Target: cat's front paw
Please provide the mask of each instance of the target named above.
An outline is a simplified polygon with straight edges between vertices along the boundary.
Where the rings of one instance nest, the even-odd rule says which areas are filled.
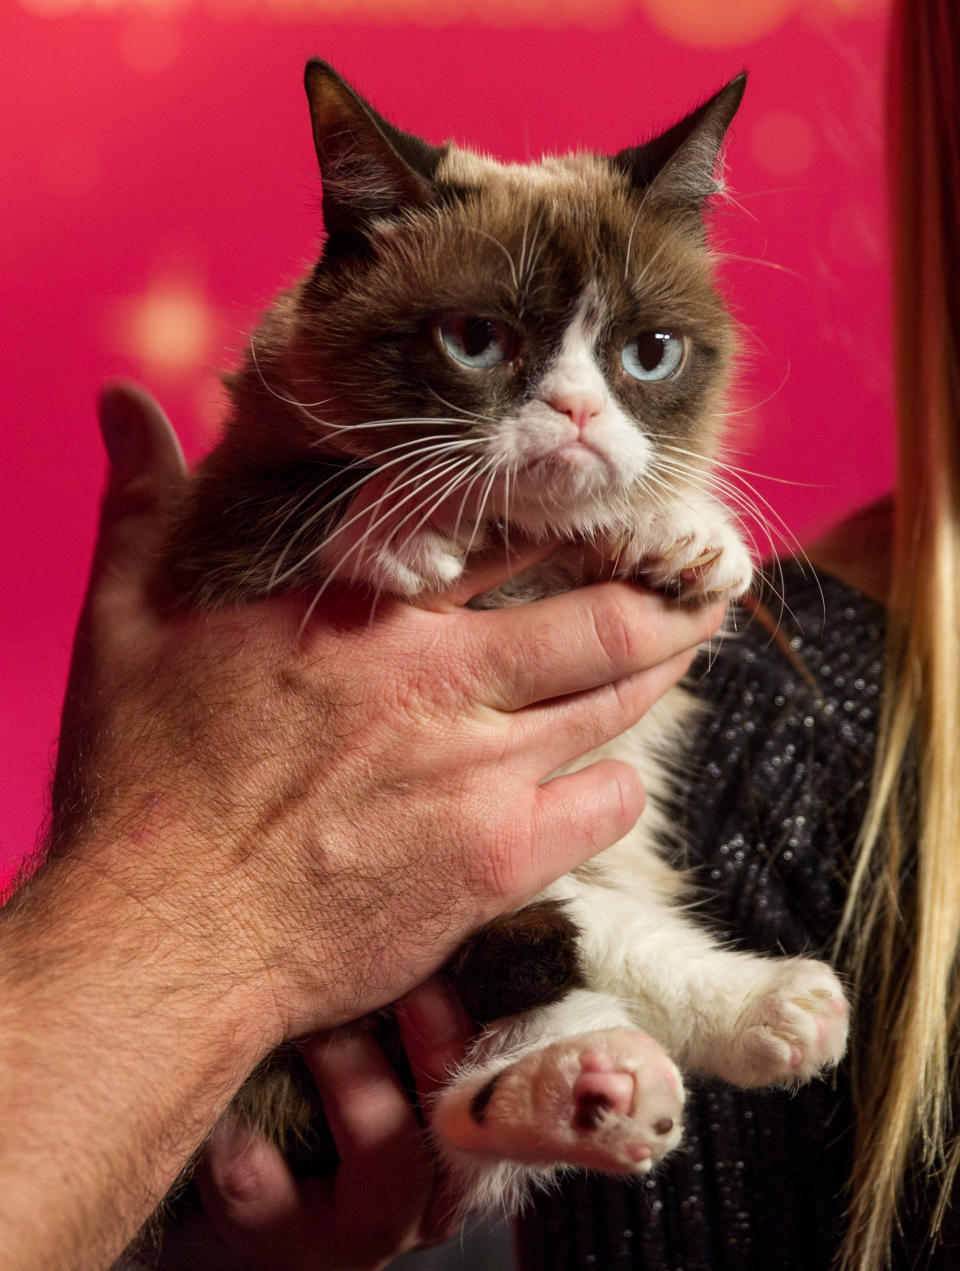
[[[739,598],[749,589],[753,576],[753,563],[745,544],[732,526],[723,520],[710,524],[703,524],[662,545],[655,546],[640,563],[639,572],[653,587],[692,601]]]
[[[849,1025],[849,1009],[842,986],[830,967],[818,961],[796,958],[771,963],[772,973],[767,986],[745,1007],[735,1033],[722,1048],[712,1069],[734,1084],[745,1087],[800,1085],[837,1064],[845,1054]]]
[[[680,1074],[658,1043],[644,1033],[631,1029],[611,1029],[583,1034],[533,1051],[484,1079],[454,1083],[440,1098],[431,1122],[436,1136],[456,1148],[484,1157],[497,1156],[532,1165],[570,1164],[613,1173],[645,1173],[681,1140],[684,1091]]]
[[[442,591],[461,578],[464,567],[464,550],[453,540],[434,530],[422,530],[399,541],[392,541],[370,552],[364,564],[364,580],[378,590],[406,598],[412,598],[424,592]]]

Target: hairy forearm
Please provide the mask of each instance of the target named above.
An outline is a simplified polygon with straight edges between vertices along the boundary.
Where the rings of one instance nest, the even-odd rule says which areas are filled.
[[[0,1264],[8,1271],[84,1271],[109,1265],[147,1219],[212,1126],[215,1117],[272,1040],[263,1024],[264,1009],[245,985],[211,973],[183,938],[119,887],[77,861],[64,860],[43,871],[0,915],[0,1248]]]

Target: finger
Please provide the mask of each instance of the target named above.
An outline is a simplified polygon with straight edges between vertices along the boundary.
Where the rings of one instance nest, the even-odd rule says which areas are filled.
[[[441,980],[435,978],[418,987],[397,1003],[396,1016],[401,1039],[416,1082],[422,1106],[427,1106],[432,1095],[450,1080],[451,1074],[462,1059],[475,1028],[456,993]],[[463,1223],[461,1199],[453,1179],[441,1169],[437,1174],[431,1199],[420,1221],[420,1241],[425,1244],[439,1243],[453,1237]]]
[[[94,584],[142,579],[153,563],[153,557],[166,531],[165,513],[179,495],[186,477],[186,467],[181,447],[166,416],[154,399],[133,384],[113,383],[104,387],[98,406],[98,419],[109,462],[107,485],[102,505],[94,568]]]
[[[341,1160],[333,1186],[333,1202],[341,1227],[363,1231],[366,1248],[395,1250],[414,1243],[434,1186],[436,1169],[416,1114],[393,1069],[372,1036],[348,1028],[317,1035],[301,1043],[301,1050],[323,1098],[324,1110]]]
[[[207,1144],[196,1173],[196,1180],[206,1212],[217,1234],[235,1252],[250,1252],[275,1232],[288,1229],[296,1220],[301,1208],[298,1187],[281,1153],[274,1145],[255,1133],[241,1120],[228,1113],[221,1120]]]
[[[592,690],[524,708],[510,716],[510,749],[516,748],[517,754],[536,760],[540,778],[576,760],[625,732],[643,718],[657,700],[684,676],[696,656],[696,650],[686,650],[652,668]]]
[[[500,585],[553,555],[559,546],[555,540],[534,542],[518,534],[508,542],[500,538],[475,556],[471,556],[469,566],[461,577],[449,589],[437,595],[428,595],[419,600],[420,607],[432,609],[442,612],[465,605],[474,598]]]
[[[604,760],[572,773],[555,778],[539,787],[536,799],[533,873],[539,876],[530,894],[535,894],[550,882],[616,842],[632,829],[642,813],[646,799],[639,776],[630,765],[618,761]],[[514,882],[509,871],[520,862],[503,855],[503,873],[498,881]]]
[[[510,712],[539,702],[593,689],[650,669],[704,642],[718,630],[726,607],[720,603],[690,608],[630,584],[617,582],[596,585],[515,608],[464,616],[465,621],[486,624],[481,692],[484,705]]]
[[[373,1037],[348,1027],[313,1036],[301,1043],[301,1051],[322,1096],[324,1109],[341,1160],[338,1189],[343,1175],[349,1183],[353,1172],[360,1168],[371,1182],[378,1177],[386,1181],[398,1170],[418,1169],[423,1155],[419,1121],[394,1069]]]
[[[432,979],[409,993],[396,1004],[396,1017],[401,1038],[421,1099],[426,1099],[449,1079],[450,1074],[461,1059],[474,1031],[472,1021],[455,993],[439,979]]]

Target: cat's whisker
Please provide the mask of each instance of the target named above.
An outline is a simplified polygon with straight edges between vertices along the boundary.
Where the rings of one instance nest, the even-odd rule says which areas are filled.
[[[463,421],[457,418],[448,418],[433,416],[423,416],[421,417],[393,417],[351,424],[334,424],[328,421],[313,418],[314,423],[339,433],[353,433],[373,429],[383,429],[419,425],[460,427]],[[311,444],[316,447],[323,447],[329,443],[329,438],[321,436],[314,439]]]
[[[517,469],[516,463],[510,466],[504,470],[503,477],[502,503],[503,509],[502,516],[504,544],[506,560],[510,561],[510,544],[509,535],[510,517],[509,513],[511,468],[515,476]]]
[[[268,553],[269,548],[289,521],[294,516],[317,497],[322,490],[342,479],[346,475],[369,463],[379,455],[369,456],[358,456],[316,485],[310,487],[298,498],[294,496],[276,510],[281,517],[262,544],[255,558],[257,562]],[[374,475],[372,471],[365,474],[361,481],[341,492],[332,500],[328,501],[319,511],[320,516]]]
[[[628,237],[626,249],[623,276],[623,280],[625,284],[629,281],[629,277],[630,259],[632,251],[632,247],[636,228],[643,209],[643,200],[637,210],[632,221]]]
[[[723,419],[734,419],[760,410],[780,394],[788,381],[791,373],[792,367],[788,359],[784,373],[778,385],[762,401],[737,409],[724,409],[723,414]]]
[[[248,343],[254,368],[261,383],[268,393],[278,400],[295,407],[305,412],[326,405],[333,398],[327,398],[314,403],[303,403],[277,392],[267,381],[262,371],[256,349],[255,333],[250,336]]]
[[[741,200],[733,195],[727,182],[725,180],[717,192],[718,197],[725,202],[730,204],[758,225],[760,223],[759,218],[749,211]]]
[[[514,292],[519,294],[520,288],[519,274],[511,253],[501,241],[492,234],[474,225],[465,224],[464,228],[470,232],[475,233],[493,243],[504,255],[509,265]]]
[[[424,468],[417,463],[410,465],[397,474],[378,497],[370,504],[360,509],[352,516],[336,527],[327,540],[328,544],[360,520],[370,520],[372,529],[385,523],[390,514],[406,504],[420,492],[424,484],[429,484],[447,472],[465,464],[469,466],[480,461],[466,456],[459,456],[445,466],[429,465]],[[410,490],[402,499],[396,499],[396,495],[405,490]],[[381,518],[377,514],[386,506],[388,510]]]
[[[369,472],[325,503],[300,525],[281,553],[275,565],[268,584],[271,590],[291,575],[289,569],[285,574],[280,573],[283,563],[297,540],[309,531],[327,513],[374,478],[383,474],[386,470],[401,464],[408,464],[401,476],[421,460],[433,455],[442,456],[454,448],[459,448],[465,444],[440,437],[441,444],[410,449],[407,443],[404,452]],[[393,484],[388,486],[383,498],[393,490]],[[310,554],[314,556],[322,544]],[[301,561],[298,569],[306,562]]]
[[[363,551],[372,536],[392,519],[400,509],[414,499],[424,497],[425,489],[446,477],[459,466],[471,462],[461,457],[444,468],[417,474],[398,488],[402,489],[409,484],[416,487],[399,500],[389,499],[390,505],[382,515],[375,515],[387,500],[385,496],[370,507],[362,510],[331,535],[325,546],[332,544],[340,533],[358,520],[368,519],[369,523],[363,533],[347,549],[331,569],[329,577],[333,578],[350,558],[362,558]],[[385,547],[392,542],[399,530],[421,511],[422,504],[414,508],[397,523],[383,543]],[[441,498],[422,523],[426,522],[439,505],[456,488],[459,478],[455,478],[449,487],[445,487]]]
[[[803,274],[787,266],[760,258],[742,256],[734,253],[729,253],[722,250],[714,254],[719,264],[728,261],[734,261],[759,265],[788,275],[800,281],[807,282]]]
[[[722,475],[724,471],[733,474],[751,494],[756,502],[752,511],[759,521],[765,519],[760,511],[760,503],[768,510],[779,524],[788,541],[793,537],[786,523],[769,501],[745,477],[756,476],[766,480],[764,474],[758,474],[718,458],[708,467],[685,465],[679,460],[673,460],[678,471],[682,470],[691,475],[695,474],[699,480],[710,483],[729,492],[737,491],[743,494],[739,486]],[[669,451],[673,455],[702,461],[702,457],[695,452],[667,441],[661,441],[661,449]],[[793,543],[799,547],[799,543],[793,538]]]
[[[631,251],[636,227],[639,219],[645,207],[647,200],[656,185],[656,176],[644,191],[631,224],[626,252],[623,279],[624,283],[628,283]]]
[[[657,462],[662,472],[671,474],[705,491],[720,494],[728,505],[732,504],[763,529],[771,550],[775,550],[775,538],[773,528],[764,514],[740,488],[714,473],[699,470],[679,462],[660,457]]]
[[[692,468],[688,465],[660,457],[659,464],[664,471],[676,474],[687,480],[695,478],[701,487],[714,490],[722,497],[730,510],[736,509],[747,518],[746,523],[739,515],[736,519],[740,530],[749,540],[754,558],[760,560],[768,557],[779,581],[778,587],[769,572],[759,568],[757,572],[765,587],[778,601],[782,614],[790,612],[785,596],[785,579],[777,548],[777,537],[774,526],[762,510],[744,491],[715,472]],[[761,552],[754,536],[748,528],[751,523],[760,527],[766,540],[768,551]],[[801,544],[796,541],[796,552],[809,565]],[[793,535],[779,517],[783,527],[780,535]]]
[[[634,279],[632,284],[634,289],[639,289],[643,282],[647,274],[661,253],[666,249],[670,242],[669,238],[664,240],[660,245],[647,260],[638,276]]]
[[[489,497],[498,474],[496,460],[492,459],[487,462],[490,474],[483,489],[477,511],[473,530],[464,553],[465,558],[468,558],[476,539],[479,528],[484,524],[484,515]]]
[[[439,493],[430,506],[410,532],[411,537],[416,535],[426,526],[437,511],[456,491],[463,481],[470,477],[470,467],[464,472],[456,473]],[[420,508],[416,508],[402,519],[397,526],[392,529],[384,545],[389,546],[403,527],[419,512]],[[478,464],[480,460],[475,460],[473,464]]]
[[[398,506],[401,506],[419,493],[419,489],[413,491],[374,522],[359,540],[350,547],[332,566],[314,595],[300,628],[301,633],[315,610],[317,605],[325,592],[340,572],[341,568],[364,544],[369,535],[377,528],[388,520]],[[382,498],[376,504],[351,518],[347,524],[354,523],[363,516],[372,516],[383,503]],[[297,564],[294,572],[298,571],[321,549],[317,547]],[[348,525],[343,525],[320,546],[326,547]],[[405,485],[421,482],[422,474],[417,474]]]
[[[421,447],[411,453],[409,450],[380,467],[377,471],[369,470],[358,480],[321,505],[300,525],[295,533],[284,547],[274,567],[268,584],[271,588],[276,585],[283,562],[298,539],[307,532],[329,512],[353,493],[371,480],[377,473],[408,460],[414,456],[418,457],[435,453],[444,452],[450,447],[444,439],[444,444],[435,446]],[[308,497],[313,497],[325,486],[338,479],[343,474],[336,474],[311,492]],[[271,537],[272,540],[289,518],[289,514]],[[352,463],[343,471],[348,471],[358,465]]]
[[[527,238],[529,229],[532,204],[532,197],[531,192],[528,188],[527,193],[527,201],[523,227],[519,261],[517,271],[518,279],[523,280],[525,273],[525,263],[527,244]],[[520,288],[518,281],[518,293]]]
[[[295,498],[289,501],[278,510],[279,518],[255,555],[252,563],[254,567],[268,556],[270,548],[291,520],[316,498],[323,488],[338,478],[341,474],[328,478],[317,486],[309,488],[299,499]],[[251,569],[251,575],[256,569]]]
[[[535,261],[539,259],[538,243],[543,226],[545,212],[541,209],[536,228],[530,238],[528,248],[528,237],[532,206],[532,196],[528,190],[527,212],[526,210],[518,271],[523,296],[527,295],[528,287],[534,273]]]
[[[453,411],[459,411],[462,417],[455,422],[459,423],[474,420],[499,425],[502,421],[494,416],[482,414],[464,407],[458,407],[451,403],[427,383],[426,387],[433,397]]]
[[[453,533],[454,540],[459,541],[459,534],[468,499],[476,486],[484,477],[496,461],[492,456],[485,464],[481,462],[478,470],[471,478],[466,486],[460,502]],[[474,517],[472,535],[476,536],[477,524],[476,517]],[[473,537],[471,537],[470,542],[472,546]]]
[[[326,404],[335,399],[331,397],[315,403],[304,403],[294,398],[278,393],[268,382],[264,376],[257,357],[253,336],[250,338],[250,349],[255,370],[262,385],[274,398],[299,410],[311,423],[336,433],[351,433],[370,429],[422,424],[434,426],[448,424],[452,427],[459,426],[461,420],[432,417],[391,417],[383,419],[351,424],[342,424],[323,419],[311,413],[312,409]],[[319,437],[313,444],[324,445],[324,439]]]

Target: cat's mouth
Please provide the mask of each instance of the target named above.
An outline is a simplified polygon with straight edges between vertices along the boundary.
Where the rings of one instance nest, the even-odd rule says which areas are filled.
[[[574,468],[589,468],[601,464],[605,467],[609,466],[605,454],[586,440],[582,438],[559,447],[547,457],[547,461],[567,465]]]
[[[582,437],[572,441],[565,440],[550,449],[530,457],[523,466],[522,470],[536,480],[579,480],[587,479],[593,482],[609,480],[614,472],[609,457],[599,447]]]

